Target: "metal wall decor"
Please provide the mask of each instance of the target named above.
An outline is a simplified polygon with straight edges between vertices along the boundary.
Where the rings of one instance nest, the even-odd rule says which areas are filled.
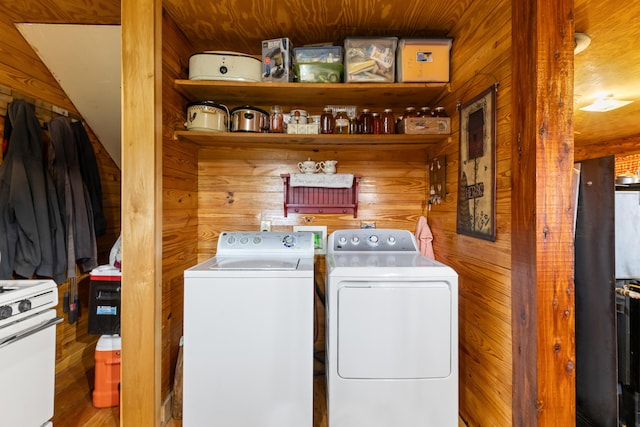
[[[429,194],[428,209],[431,210],[432,205],[437,204],[437,205],[441,204],[445,197],[446,169],[446,160],[445,155],[441,155],[432,159],[429,166]]]
[[[459,185],[457,208],[457,233],[491,241],[496,241],[496,104],[497,84],[495,84],[468,102],[462,105],[460,109]]]

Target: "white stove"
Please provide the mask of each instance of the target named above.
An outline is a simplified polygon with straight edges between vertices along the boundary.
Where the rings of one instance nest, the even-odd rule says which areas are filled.
[[[0,375],[3,385],[0,389],[0,410],[3,425],[10,425],[30,427],[50,426],[54,411],[55,353],[56,339],[55,325],[63,320],[56,316],[55,306],[58,302],[58,287],[52,280],[0,280],[0,361]]]
[[[57,306],[58,300],[57,285],[52,280],[0,280],[0,328],[46,309]]]

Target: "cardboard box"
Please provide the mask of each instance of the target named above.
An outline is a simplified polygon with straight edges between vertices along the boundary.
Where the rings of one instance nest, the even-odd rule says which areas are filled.
[[[396,80],[399,82],[449,82],[450,78],[450,51],[452,43],[452,39],[448,38],[440,39],[400,39],[397,51],[397,64],[396,68],[397,72]]]
[[[397,37],[381,37],[379,38],[347,38],[344,42],[344,46],[345,82],[395,82],[395,67],[396,57]]]
[[[318,124],[314,123],[303,124],[299,124],[289,123],[286,128],[286,134],[319,134]]]
[[[450,134],[451,130],[450,117],[417,117],[415,118],[408,118],[401,120],[396,129],[397,133],[404,134]]]
[[[288,82],[293,80],[291,41],[287,38],[280,38],[262,41],[262,82]]]

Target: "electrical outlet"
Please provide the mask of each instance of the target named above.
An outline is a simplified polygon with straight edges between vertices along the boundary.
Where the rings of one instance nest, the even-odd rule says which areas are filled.
[[[326,254],[327,236],[327,226],[293,226],[293,232],[302,231],[308,231],[314,233],[314,254]]]
[[[271,221],[267,220],[261,220],[260,225],[260,231],[264,232],[268,232],[271,231]]]

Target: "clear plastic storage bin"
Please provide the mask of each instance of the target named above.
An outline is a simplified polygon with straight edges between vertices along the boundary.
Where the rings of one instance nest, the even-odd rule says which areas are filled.
[[[398,37],[381,37],[379,38],[347,38],[344,42],[344,46],[345,82],[395,82],[395,71],[396,49],[398,41]]]

